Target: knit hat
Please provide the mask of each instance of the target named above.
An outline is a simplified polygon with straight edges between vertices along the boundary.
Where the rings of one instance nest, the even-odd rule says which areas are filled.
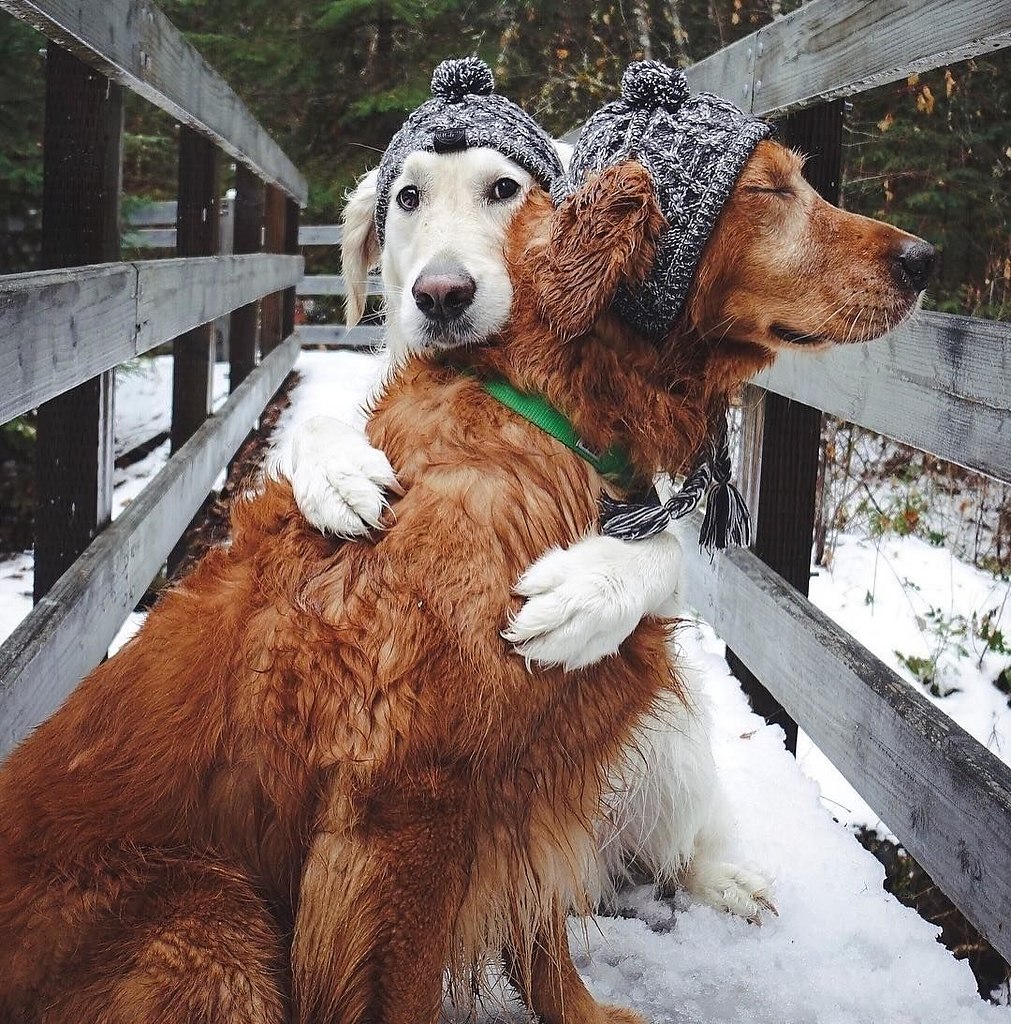
[[[494,77],[489,66],[476,56],[442,61],[434,71],[431,84],[432,97],[413,112],[391,140],[379,164],[375,210],[375,221],[379,242],[383,242],[391,188],[409,154],[418,151],[442,153],[477,147],[495,149],[525,169],[549,192],[556,178],[564,177],[564,170],[550,138],[531,117],[511,101],[494,93]]]
[[[569,173],[575,188],[591,173],[628,158],[635,158],[651,173],[660,206],[669,226],[659,241],[654,267],[648,280],[633,292],[623,289],[617,294],[613,309],[638,331],[654,337],[664,335],[680,314],[703,250],[740,173],[758,142],[771,134],[772,127],[712,93],[700,93],[692,98],[683,72],[653,60],[632,63],[623,74],[621,98],[602,107],[587,121],[572,154]]]

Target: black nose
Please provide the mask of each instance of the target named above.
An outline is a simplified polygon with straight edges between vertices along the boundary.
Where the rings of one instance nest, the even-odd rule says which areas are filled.
[[[922,291],[928,283],[936,259],[936,251],[933,245],[918,239],[902,242],[895,256],[895,264],[898,277],[901,283],[909,285],[917,291]]]
[[[438,322],[447,322],[460,317],[472,303],[476,290],[475,281],[460,264],[442,261],[433,261],[424,268],[414,283],[412,293],[417,307],[428,319]]]

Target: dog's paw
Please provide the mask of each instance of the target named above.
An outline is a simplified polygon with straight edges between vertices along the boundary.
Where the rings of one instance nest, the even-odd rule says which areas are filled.
[[[560,665],[567,670],[585,667],[615,653],[645,615],[659,614],[675,587],[681,547],[672,535],[665,535],[633,544],[608,537],[590,536],[565,549],[550,550],[522,574],[513,591],[526,600],[502,634],[527,661],[544,665]]]
[[[307,520],[320,531],[343,537],[360,536],[380,526],[380,517],[387,506],[386,491],[402,493],[392,468],[383,451],[372,447],[363,433],[335,418],[317,415],[295,429],[292,445],[289,475],[296,503]]]
[[[772,881],[761,874],[727,862],[711,862],[703,864],[693,864],[684,881],[685,889],[693,900],[718,910],[735,914],[754,924],[761,924],[764,914],[778,915],[778,911],[771,899]]]
[[[615,653],[643,616],[644,609],[625,565],[610,546],[596,543],[612,539],[595,537],[581,541],[569,549],[549,551],[523,573],[513,591],[526,600],[502,634],[518,653],[530,661],[545,665],[561,665],[567,670],[585,667]]]

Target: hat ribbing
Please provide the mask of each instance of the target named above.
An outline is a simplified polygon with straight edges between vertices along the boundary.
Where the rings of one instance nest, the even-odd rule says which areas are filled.
[[[434,71],[431,84],[432,98],[417,108],[393,137],[382,157],[379,167],[375,209],[375,224],[380,243],[384,240],[386,219],[392,186],[409,154],[416,151],[439,152],[478,147],[494,148],[528,171],[546,190],[550,190],[555,180],[564,176],[564,170],[551,139],[535,121],[513,102],[494,93],[494,77],[488,65],[475,57],[442,61]]]
[[[569,172],[574,187],[578,187],[589,174],[626,159],[635,158],[649,171],[668,226],[660,240],[652,273],[645,283],[634,290],[620,289],[614,304],[615,310],[634,328],[654,337],[665,334],[680,313],[703,250],[740,173],[758,142],[771,134],[771,127],[714,94],[702,93],[692,97],[684,73],[654,60],[632,63],[623,74],[621,98],[604,106],[588,120],[573,151]]]

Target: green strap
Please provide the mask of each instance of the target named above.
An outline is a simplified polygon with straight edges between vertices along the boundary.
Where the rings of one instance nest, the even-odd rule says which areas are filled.
[[[636,480],[636,474],[625,451],[616,445],[601,454],[596,453],[583,442],[568,419],[542,396],[519,391],[502,378],[482,381],[482,388],[494,398],[542,430],[558,440],[586,461],[602,476],[628,491]]]

